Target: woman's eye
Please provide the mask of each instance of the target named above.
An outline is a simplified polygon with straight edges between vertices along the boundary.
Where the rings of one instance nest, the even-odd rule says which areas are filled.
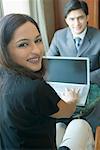
[[[17,46],[21,48],[22,46],[22,48],[26,48],[28,45],[28,43],[22,43]]]
[[[35,42],[36,43],[41,43],[42,42],[42,38],[38,38],[40,39],[36,39]]]

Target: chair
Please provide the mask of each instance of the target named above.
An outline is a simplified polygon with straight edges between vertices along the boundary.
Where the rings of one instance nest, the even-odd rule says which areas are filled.
[[[97,126],[96,130],[95,143],[95,150],[100,150],[100,126]]]

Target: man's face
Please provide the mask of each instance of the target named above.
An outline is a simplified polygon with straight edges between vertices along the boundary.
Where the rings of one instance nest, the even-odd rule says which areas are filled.
[[[66,22],[69,27],[74,34],[81,34],[79,33],[83,32],[87,25],[88,20],[88,16],[86,16],[86,14],[81,10],[83,9],[76,9],[78,10],[73,10],[70,12],[69,13],[65,19]]]

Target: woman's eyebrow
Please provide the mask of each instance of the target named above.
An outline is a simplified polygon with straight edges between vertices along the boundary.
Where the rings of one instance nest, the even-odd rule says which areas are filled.
[[[28,41],[29,39],[24,38],[22,39],[21,39],[15,42],[18,43],[24,41]]]
[[[41,36],[41,34],[40,34],[36,36],[35,39],[42,37]]]
[[[25,41],[29,41],[31,39],[24,38],[22,39],[21,39],[15,42],[17,43]],[[37,40],[35,39],[41,38],[41,34],[37,35],[33,40]]]

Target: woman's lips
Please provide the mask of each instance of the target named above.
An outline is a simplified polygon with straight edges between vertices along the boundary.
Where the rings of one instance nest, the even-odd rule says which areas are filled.
[[[40,62],[40,56],[35,56],[33,57],[32,57],[28,59],[26,60],[31,63],[36,64]]]

